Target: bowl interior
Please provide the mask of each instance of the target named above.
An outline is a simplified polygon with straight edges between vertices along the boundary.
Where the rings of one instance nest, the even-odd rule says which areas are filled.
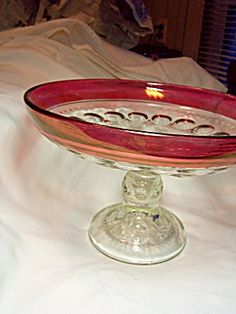
[[[42,133],[52,141],[76,153],[88,156],[93,159],[113,166],[126,165],[130,167],[173,168],[185,169],[214,168],[228,167],[236,162],[236,100],[233,96],[208,90],[159,83],[138,81],[116,80],[98,80],[74,80],[53,82],[40,85],[32,88],[25,93],[25,100],[28,109],[34,121]]]

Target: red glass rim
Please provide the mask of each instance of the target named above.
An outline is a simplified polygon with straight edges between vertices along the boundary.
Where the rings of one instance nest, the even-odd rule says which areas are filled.
[[[48,110],[54,106],[69,102],[67,96],[71,96],[71,102],[75,101],[77,102],[87,100],[85,101],[108,100],[121,100],[132,101],[137,100],[146,102],[149,101],[154,103],[161,100],[158,99],[136,96],[129,98],[119,96],[121,85],[127,89],[134,87],[144,90],[146,88],[162,89],[163,92],[180,93],[178,94],[184,93],[192,96],[204,98],[210,98],[209,102],[211,102],[214,97],[215,104],[208,104],[207,108],[200,107],[192,104],[186,98],[180,102],[177,96],[175,101],[170,101],[170,104],[200,109],[214,113],[214,112],[226,117],[236,120],[236,96],[208,89],[182,85],[140,80],[112,79],[71,79],[69,80],[61,80],[48,82],[36,85],[28,89],[24,94],[24,100],[27,106],[33,110],[50,117],[64,121],[78,121],[78,118],[65,116]],[[105,129],[110,128],[119,129],[126,132],[146,134],[152,136],[165,137],[163,136],[174,137],[202,138],[214,140],[221,139],[236,139],[236,135],[213,135],[198,135],[157,132],[142,130],[125,129],[118,126],[101,125],[97,123],[87,121],[80,119],[79,123],[87,125],[98,125],[105,130]],[[84,89],[95,87],[98,89],[95,96],[88,98],[80,95],[70,94],[70,86],[77,84],[80,92]],[[101,97],[104,91],[108,87],[117,88],[117,94],[113,94],[112,97]],[[216,108],[223,103],[228,103],[227,108],[224,107],[219,110]],[[58,95],[58,97],[46,96],[52,92]]]

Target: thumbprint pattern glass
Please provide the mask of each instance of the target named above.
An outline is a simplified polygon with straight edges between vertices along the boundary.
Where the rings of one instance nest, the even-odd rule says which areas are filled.
[[[120,261],[136,264],[150,264],[163,262],[172,258],[182,251],[186,243],[186,233],[183,223],[175,214],[159,205],[163,187],[161,175],[170,175],[180,177],[209,174],[224,170],[236,164],[236,97],[209,90],[152,82],[104,79],[88,79],[86,80],[72,80],[51,82],[36,86],[27,91],[24,96],[28,111],[39,131],[51,141],[81,157],[105,166],[125,170],[126,174],[122,183],[123,201],[117,204],[110,205],[98,212],[92,220],[89,230],[89,237],[96,248],[106,255]]]

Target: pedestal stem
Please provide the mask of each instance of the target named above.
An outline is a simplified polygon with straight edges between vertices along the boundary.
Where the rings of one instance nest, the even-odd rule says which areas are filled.
[[[122,186],[123,188],[123,193],[124,205],[128,205],[135,208],[135,210],[139,210],[144,211],[148,213],[153,213],[157,207],[158,208],[163,189],[163,185],[162,180],[160,176],[149,172],[139,171],[141,172],[135,172],[129,171],[126,175],[123,180]]]
[[[178,254],[184,247],[186,240],[183,225],[176,216],[167,210],[159,206],[159,202],[163,188],[161,177],[149,172],[140,171],[138,172],[128,172],[123,181],[123,194],[124,202],[110,206],[104,209],[95,216],[91,224],[89,231],[90,239],[97,249],[109,256],[121,261],[137,264],[149,264],[162,262],[171,258]]]

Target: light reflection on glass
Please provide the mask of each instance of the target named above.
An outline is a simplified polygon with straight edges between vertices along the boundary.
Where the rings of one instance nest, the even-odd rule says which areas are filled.
[[[166,96],[164,94],[161,90],[154,87],[146,87],[145,92],[148,97],[158,99],[156,98],[162,99]]]

